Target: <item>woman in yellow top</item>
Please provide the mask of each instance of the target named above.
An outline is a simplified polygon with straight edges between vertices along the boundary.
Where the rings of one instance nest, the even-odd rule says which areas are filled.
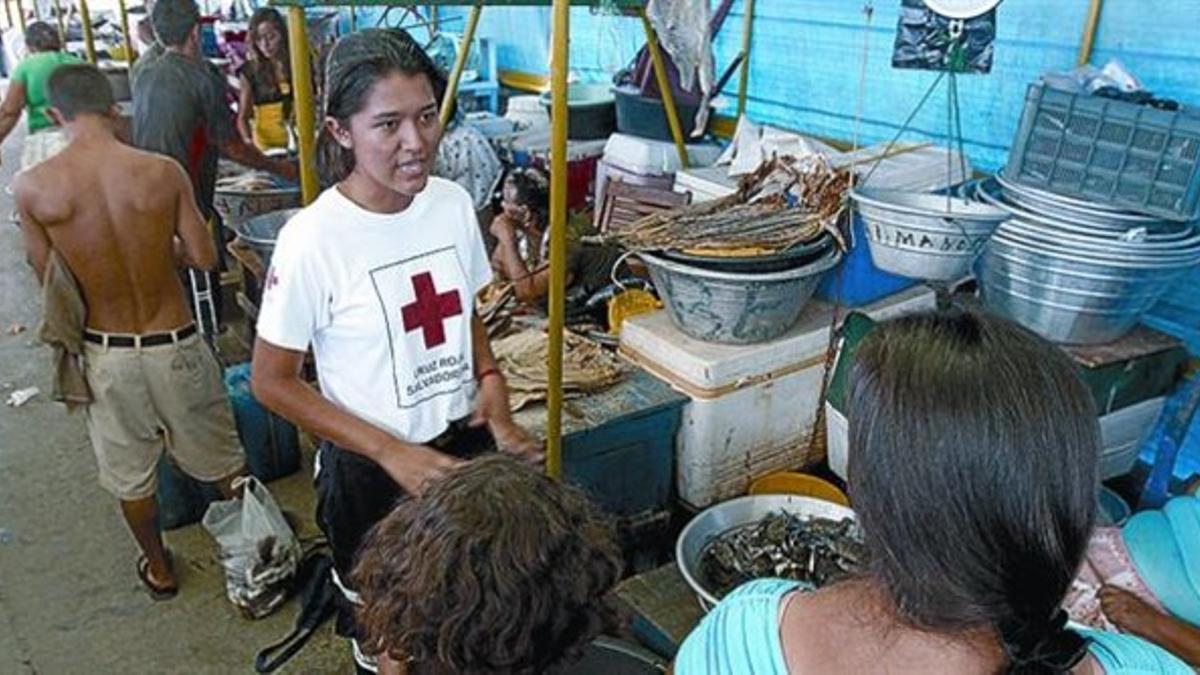
[[[261,149],[288,148],[288,126],[291,122],[293,102],[285,24],[282,15],[274,8],[264,7],[254,11],[249,23],[248,36],[251,46],[247,63],[239,70],[240,96],[237,126],[243,138]]]

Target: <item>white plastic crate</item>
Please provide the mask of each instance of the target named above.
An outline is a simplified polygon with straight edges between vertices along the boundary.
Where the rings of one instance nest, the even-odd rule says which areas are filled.
[[[807,457],[808,440],[818,408],[833,307],[815,300],[806,308],[796,326],[777,341],[745,346],[704,343],[681,334],[662,311],[629,319],[621,330],[621,353],[692,399],[684,408],[681,427],[676,439],[676,482],[680,498],[691,507],[702,508],[720,500],[743,493],[754,478],[773,471],[795,467]],[[934,307],[934,295],[928,290],[916,287],[861,310],[878,320]]]

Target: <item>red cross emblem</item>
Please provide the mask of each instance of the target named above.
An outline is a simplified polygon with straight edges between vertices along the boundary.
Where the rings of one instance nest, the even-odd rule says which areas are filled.
[[[268,273],[268,276],[266,282],[266,286],[267,290],[273,289],[280,282],[273,268],[271,268]]]
[[[425,345],[428,349],[444,344],[446,340],[444,324],[445,319],[463,314],[459,292],[455,290],[437,293],[432,275],[426,271],[415,276],[411,280],[416,297],[414,302],[400,308],[405,332],[411,332],[418,329],[422,330]]]

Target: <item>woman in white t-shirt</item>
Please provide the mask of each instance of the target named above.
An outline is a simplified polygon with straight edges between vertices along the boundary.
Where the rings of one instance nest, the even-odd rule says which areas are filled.
[[[511,420],[505,381],[497,369],[482,322],[473,312],[473,297],[492,277],[469,194],[455,183],[430,176],[441,133],[437,106],[446,81],[417,43],[404,31],[372,29],[346,35],[334,46],[327,64],[324,126],[318,139],[318,165],[326,190],[282,229],[264,286],[254,356],[253,391],[265,405],[325,440],[317,456],[318,521],[333,549],[337,581],[346,600],[339,623],[341,633],[354,638],[353,604],[358,598],[347,583],[357,549],[365,533],[405,494],[420,494],[424,486],[464,460],[494,447],[540,462],[542,447]],[[301,380],[305,352],[311,345],[315,358],[321,393]],[[355,644],[356,661],[361,669],[375,670]]]

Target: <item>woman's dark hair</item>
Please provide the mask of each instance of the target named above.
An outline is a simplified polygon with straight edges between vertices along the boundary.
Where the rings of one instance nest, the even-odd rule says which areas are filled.
[[[549,225],[549,204],[550,198],[549,179],[545,172],[535,167],[525,167],[515,168],[507,175],[505,182],[513,186],[518,204],[522,205],[531,210],[540,226],[544,229]]]
[[[1086,655],[1086,640],[1067,629],[1060,605],[1083,558],[1097,508],[1099,429],[1094,401],[1066,356],[1051,344],[1011,322],[980,313],[954,310],[905,317],[877,325],[865,338],[854,359],[848,403],[850,444],[849,489],[872,559],[871,573],[890,595],[901,620],[918,629],[945,632],[992,627],[1001,635],[1012,673],[1063,673]]]
[[[346,126],[350,118],[364,108],[370,91],[379,80],[398,72],[409,76],[424,75],[429,79],[437,103],[441,103],[447,84],[445,73],[439,70],[421,46],[403,29],[367,29],[343,36],[334,46],[327,60],[324,82],[324,115]],[[337,143],[327,125],[323,124],[317,139],[317,164],[322,184],[327,187],[343,180],[354,170],[354,154]]]
[[[262,77],[269,77],[273,82],[275,78],[275,69],[270,59],[259,48],[257,42],[257,29],[264,24],[272,24],[281,35],[281,51],[279,58],[290,69],[290,63],[287,26],[281,13],[273,7],[260,7],[253,12],[249,21],[247,33],[250,46],[250,61],[256,69],[261,69]]]
[[[553,480],[504,455],[495,454],[470,462],[427,490],[422,498],[405,501],[374,527],[360,551],[353,577],[364,603],[357,616],[365,637],[359,642],[409,664],[409,673],[539,673],[574,660],[599,633],[616,628],[616,613],[608,596],[620,577],[622,562],[611,523],[578,491]]]

